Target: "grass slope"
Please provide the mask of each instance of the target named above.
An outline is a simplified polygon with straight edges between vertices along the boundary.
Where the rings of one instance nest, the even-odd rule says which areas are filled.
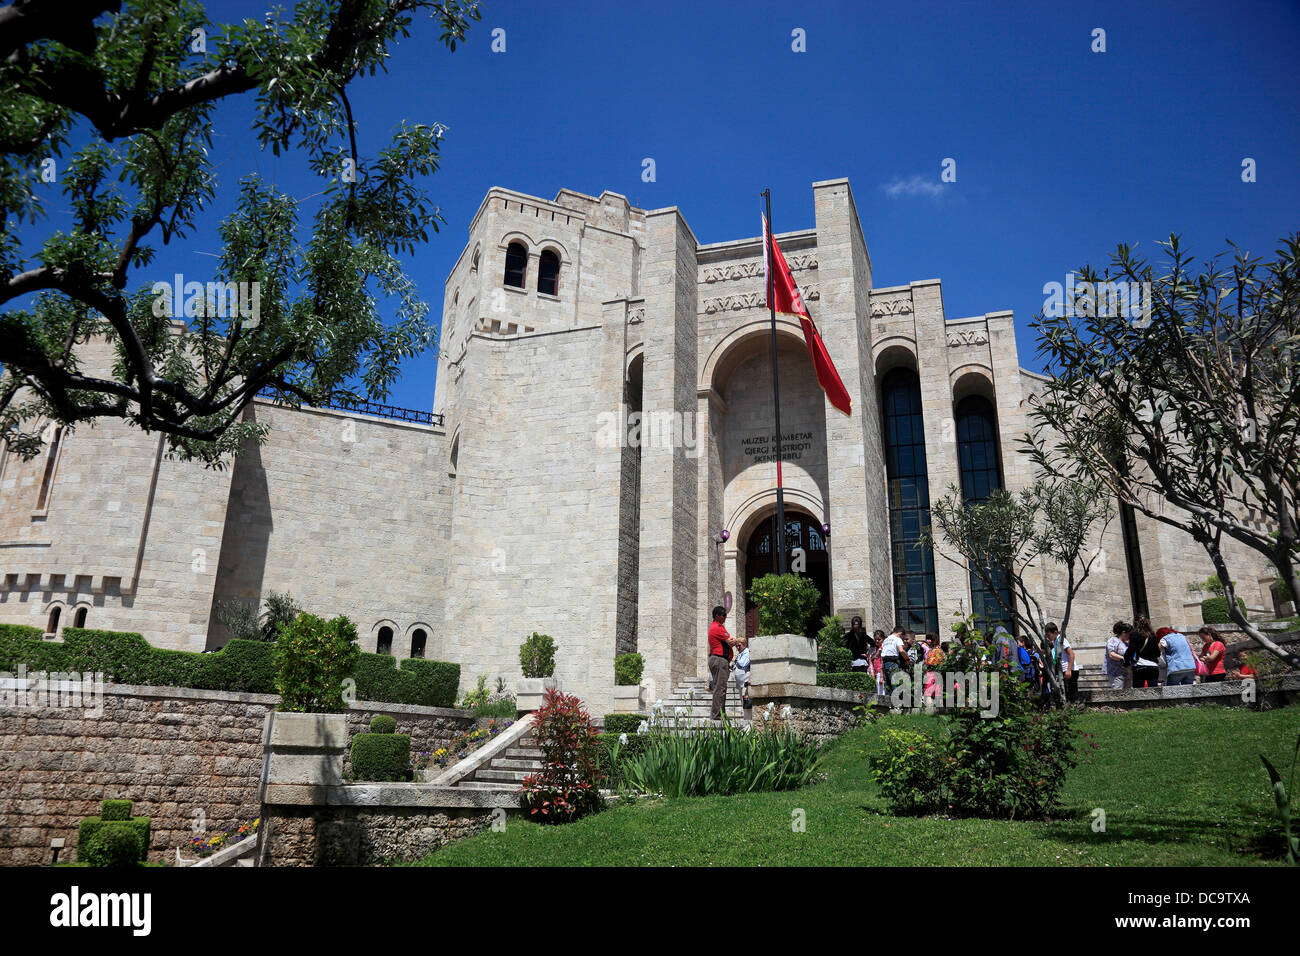
[[[893,715],[847,734],[828,749],[823,764],[826,780],[799,791],[679,800],[645,800],[611,809],[568,826],[547,827],[512,818],[502,833],[487,832],[431,853],[417,865],[452,866],[605,865],[747,866],[764,865],[855,866],[936,865],[1242,865],[1280,862],[1280,825],[1258,753],[1263,752],[1286,776],[1300,720],[1300,708],[1258,712],[1204,706],[1082,716],[1078,728],[1094,735],[1100,750],[1070,774],[1063,798],[1065,809],[1052,821],[1023,822],[892,817],[880,797],[865,760],[885,726],[936,729],[938,717]],[[1106,832],[1093,832],[1094,807],[1106,811]],[[796,809],[806,813],[806,832],[792,832]]]

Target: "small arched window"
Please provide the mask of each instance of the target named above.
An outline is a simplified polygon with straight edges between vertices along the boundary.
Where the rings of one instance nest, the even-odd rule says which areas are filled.
[[[380,628],[377,640],[376,654],[392,655],[392,651],[393,631],[390,627],[385,626]]]
[[[560,266],[560,260],[558,254],[551,250],[547,250],[541,253],[539,264],[538,285],[537,291],[542,294],[553,295],[558,295],[558,278]]]
[[[525,284],[527,260],[527,250],[521,242],[512,242],[508,247],[506,257],[504,281],[505,285],[521,289],[525,288]]]
[[[427,635],[423,629],[417,629],[413,632],[412,639],[411,652],[410,656],[413,658],[424,658],[426,651]]]
[[[55,606],[50,611],[47,623],[47,633],[53,634],[57,634],[60,622],[61,610],[60,606]]]
[[[74,616],[74,627],[79,628],[84,628],[85,626],[88,612],[88,608],[84,607],[79,607]]]

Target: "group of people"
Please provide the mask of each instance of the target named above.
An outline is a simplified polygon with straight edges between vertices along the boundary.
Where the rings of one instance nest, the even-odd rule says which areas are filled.
[[[1245,663],[1228,675],[1225,643],[1215,628],[1207,624],[1198,630],[1196,643],[1170,626],[1154,630],[1144,614],[1133,623],[1116,621],[1104,654],[1104,673],[1111,689],[1157,687],[1163,660],[1166,687],[1213,681],[1254,676],[1255,670]],[[900,678],[909,678],[916,665],[924,664],[924,693],[931,693],[937,685],[936,672],[952,648],[933,631],[922,635],[898,625],[889,634],[880,629],[868,633],[860,616],[854,616],[845,638],[853,671],[875,676],[877,695],[890,695]],[[1023,634],[1013,638],[1003,625],[984,635],[960,627],[954,639],[969,648],[977,648],[986,661],[1004,661],[1012,671],[1034,686],[1045,707],[1051,700],[1049,674],[1060,666],[1066,702],[1076,700],[1079,670],[1072,644],[1054,622],[1045,626],[1046,654]],[[726,608],[717,605],[709,631],[709,682],[714,720],[721,717],[729,684],[734,680],[747,708],[749,704],[750,662],[746,638],[730,636],[725,628]]]

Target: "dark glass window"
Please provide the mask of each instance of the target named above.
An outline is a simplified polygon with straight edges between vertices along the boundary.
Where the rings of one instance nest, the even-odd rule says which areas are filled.
[[[964,502],[968,504],[977,504],[987,499],[990,493],[1003,487],[995,415],[992,403],[980,396],[968,396],[957,404],[955,411],[960,476]],[[1001,569],[991,569],[994,589],[988,588],[973,570],[970,574],[972,612],[978,615],[983,625],[994,627],[1000,624],[1014,633],[1014,622],[1011,614],[1002,607],[998,595],[1009,609],[1012,598],[1011,590]]]
[[[377,641],[376,653],[391,655],[392,649],[393,632],[391,628],[385,626],[380,628]]]
[[[508,246],[506,257],[504,281],[505,285],[523,289],[525,285],[525,280],[527,261],[527,251],[522,243],[514,242]]]
[[[61,614],[61,608],[56,606],[51,609],[48,619],[47,625],[47,633],[57,633],[59,626]]]
[[[425,658],[427,635],[423,629],[418,629],[413,632],[412,639],[411,658]]]
[[[559,256],[553,251],[547,250],[541,253],[539,263],[538,286],[537,292],[544,294],[558,295],[558,278],[560,266]]]
[[[919,379],[914,371],[899,368],[886,373],[882,381],[882,405],[896,618],[896,623],[919,632],[938,631],[937,603],[932,550],[920,543],[920,535],[930,522],[928,478]]]
[[[74,627],[83,628],[86,622],[88,610],[86,607],[81,607],[76,612],[74,616]]]

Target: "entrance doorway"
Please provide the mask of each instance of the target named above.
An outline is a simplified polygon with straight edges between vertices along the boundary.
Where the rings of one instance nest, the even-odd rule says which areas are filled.
[[[807,514],[786,510],[785,544],[787,552],[786,565],[788,571],[793,563],[792,552],[797,548],[803,549],[807,564],[806,570],[802,573],[813,581],[820,595],[818,606],[807,626],[806,636],[815,636],[821,625],[822,618],[830,613],[830,588],[829,553],[821,527]],[[753,531],[746,546],[745,589],[747,595],[755,579],[778,570],[776,555],[776,514],[774,510]],[[758,608],[747,599],[746,608],[745,635],[749,640],[758,634]]]

